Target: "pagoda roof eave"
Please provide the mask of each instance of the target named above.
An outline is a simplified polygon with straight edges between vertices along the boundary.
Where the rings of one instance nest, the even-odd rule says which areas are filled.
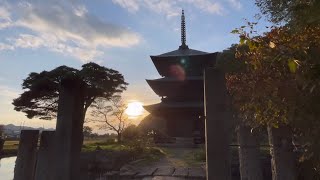
[[[192,77],[187,77],[184,79],[179,79],[171,77],[166,77],[158,79],[150,80],[146,80],[148,84],[156,94],[162,97],[167,96],[171,97],[180,96],[192,96],[193,93],[199,93],[203,92],[203,89],[201,89],[203,82],[203,77],[201,76],[190,76]],[[187,89],[193,89],[195,90],[191,91]],[[196,84],[196,88],[194,89],[194,88],[195,83]]]
[[[166,103],[163,102],[155,104],[144,106],[143,106],[145,110],[146,110],[151,113],[156,111],[160,111],[164,109],[180,109],[195,108],[199,108],[199,109],[204,107],[204,106],[203,102],[199,101],[201,102],[174,102],[170,103],[166,102]]]
[[[186,48],[188,49],[179,49],[165,53],[159,55],[155,55],[151,57],[167,57],[184,56],[189,56],[200,55],[204,55],[213,54],[211,53],[205,52],[197,50]]]
[[[165,77],[157,79],[146,79],[147,82],[179,82],[191,80],[203,80],[203,76],[187,76],[186,78],[182,80],[174,77]]]
[[[203,69],[206,67],[210,66],[214,66],[216,60],[217,52],[213,53],[208,53],[200,55],[194,55],[178,56],[180,55],[174,56],[150,56],[152,61],[156,68],[158,72],[161,76],[171,76],[169,70],[169,68],[173,65],[178,65],[182,67],[186,64],[185,63],[189,64],[191,66],[198,66],[194,68]]]

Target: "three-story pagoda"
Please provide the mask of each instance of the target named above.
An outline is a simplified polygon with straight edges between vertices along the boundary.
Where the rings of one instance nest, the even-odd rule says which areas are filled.
[[[192,137],[197,134],[204,138],[204,107],[203,103],[204,95],[203,74],[205,67],[214,66],[217,53],[209,53],[192,49],[189,48],[186,43],[186,33],[184,12],[182,9],[181,24],[181,46],[176,50],[156,56],[150,56],[157,70],[162,77],[161,79],[146,80],[155,93],[161,97],[161,102],[143,107],[153,116],[161,117],[165,122],[166,126],[166,134],[171,137]]]

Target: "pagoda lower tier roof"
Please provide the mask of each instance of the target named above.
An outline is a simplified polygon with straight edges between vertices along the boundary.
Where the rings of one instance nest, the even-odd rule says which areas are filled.
[[[203,76],[189,76],[187,77],[183,80],[173,77],[167,77],[151,80],[146,80],[148,81],[163,82],[178,82],[192,80],[198,80],[203,81]]]
[[[185,97],[203,97],[203,77],[201,76],[194,76],[190,77],[186,77],[185,79],[180,79],[169,77],[162,78],[153,80],[146,80],[149,85],[153,90],[156,94],[162,97],[178,97],[176,96]]]
[[[204,108],[204,103],[203,101],[200,101],[196,102],[163,102],[155,104],[144,106],[144,109],[148,111],[149,113],[153,113],[157,114],[162,112],[171,111],[188,110],[200,110]]]

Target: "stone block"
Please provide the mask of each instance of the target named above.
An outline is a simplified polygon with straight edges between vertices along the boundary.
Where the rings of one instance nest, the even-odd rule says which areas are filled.
[[[40,144],[40,145],[37,156],[37,163],[36,167],[35,180],[39,180],[50,179],[53,167],[52,166],[52,162],[54,161],[53,157],[54,139],[54,131],[44,131],[41,133]]]
[[[39,134],[39,130],[22,130],[20,135],[20,139],[19,144],[17,157],[14,172],[14,180],[34,180],[34,178],[36,162],[37,146]]]
[[[229,147],[231,130],[230,126],[232,119],[228,99],[227,91],[225,83],[225,77],[224,73],[214,68],[208,68],[205,72],[204,84],[205,94],[204,98],[205,114],[206,119],[205,122],[206,145],[207,169],[207,179],[214,180],[230,180],[231,178],[230,151]]]
[[[164,166],[165,167],[160,167],[154,172],[154,176],[171,176],[173,173],[175,169],[174,167],[170,167]]]

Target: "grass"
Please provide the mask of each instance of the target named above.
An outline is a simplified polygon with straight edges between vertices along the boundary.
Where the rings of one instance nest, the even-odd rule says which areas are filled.
[[[12,140],[10,141],[5,141],[3,149],[3,152],[0,157],[3,156],[3,157],[8,156],[15,156],[17,154],[19,143],[20,142],[16,140]]]
[[[119,151],[127,150],[131,149],[127,146],[123,144],[106,144],[102,142],[98,142],[97,144],[97,142],[93,143],[87,142],[86,144],[85,142],[82,148],[83,153],[84,152],[88,152],[96,150],[96,148],[99,146],[102,150]]]
[[[165,153],[159,149],[154,147],[148,147],[138,143],[119,143],[100,141],[86,141],[83,146],[82,148],[82,152],[88,152],[95,151],[98,145],[100,149],[105,150],[116,152],[124,151],[128,152],[132,155],[132,159],[135,160],[142,160],[138,162],[141,166],[141,164],[148,164],[152,162],[157,161],[162,157],[163,157]]]
[[[164,154],[164,152],[159,149],[151,147],[144,147],[143,145],[133,146],[132,145],[132,144],[125,143],[121,143],[121,144],[108,141],[100,139],[86,139],[83,144],[82,148],[82,152],[90,152],[95,151],[98,146],[103,150],[114,151],[114,152],[125,151],[133,153],[134,159],[144,159],[144,163],[147,163],[156,161],[160,159]],[[20,142],[16,140],[16,141],[9,140],[5,142],[2,156],[13,156],[17,154],[19,143]]]
[[[189,153],[186,154],[184,158],[187,164],[191,166],[197,166],[206,162],[206,158],[205,149],[203,148],[198,148],[194,150]]]

